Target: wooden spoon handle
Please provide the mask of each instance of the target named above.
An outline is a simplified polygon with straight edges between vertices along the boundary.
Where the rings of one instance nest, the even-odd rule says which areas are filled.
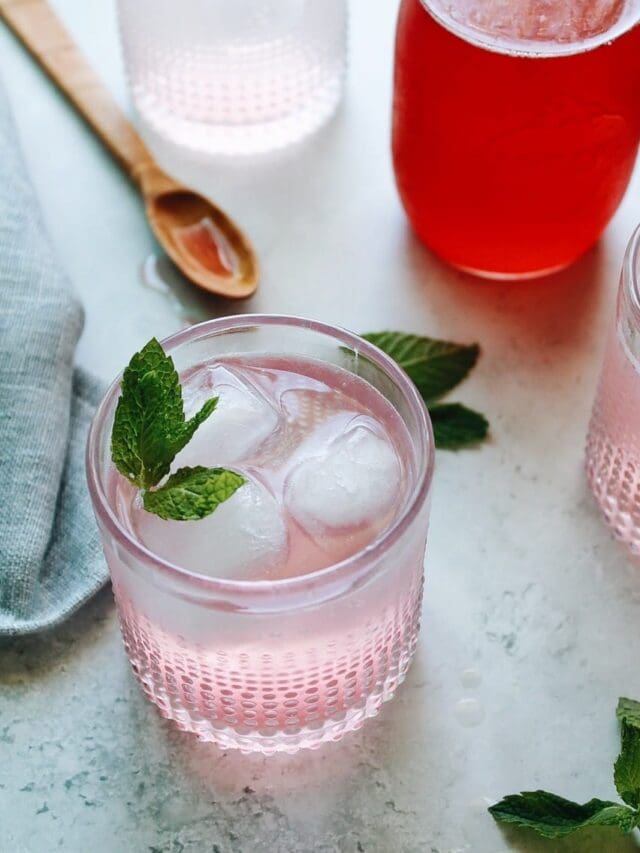
[[[55,83],[69,99],[131,178],[137,183],[146,168],[153,165],[153,158],[139,136],[81,52],[57,16],[45,0],[0,0],[0,15]]]

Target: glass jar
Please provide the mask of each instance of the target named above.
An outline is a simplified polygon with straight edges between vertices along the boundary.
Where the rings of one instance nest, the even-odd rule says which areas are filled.
[[[605,518],[617,537],[622,540],[635,555],[640,555],[640,226],[631,239],[625,256],[618,295],[616,316],[611,328],[590,424],[587,442],[587,472],[590,485]]]
[[[525,0],[489,4],[480,0],[402,0],[397,30],[393,138],[395,174],[402,201],[417,235],[437,254],[459,268],[486,277],[514,279],[545,275],[570,264],[595,243],[618,207],[633,171],[640,133],[640,0],[609,2]]]
[[[210,155],[252,155],[289,146],[319,129],[335,111],[343,93],[347,51],[347,0],[137,0],[118,0],[121,39],[132,97],[143,126],[183,148]]]

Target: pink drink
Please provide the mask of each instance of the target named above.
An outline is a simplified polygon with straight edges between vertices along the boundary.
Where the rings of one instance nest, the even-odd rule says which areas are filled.
[[[119,535],[114,535],[97,507],[126,646],[134,670],[149,698],[180,727],[224,746],[269,753],[317,746],[357,727],[391,697],[407,671],[416,644],[419,622],[433,445],[424,409],[408,380],[400,395],[393,382],[404,382],[403,374],[373,347],[342,332],[330,362],[325,346],[320,360],[306,344],[302,355],[286,342],[296,320],[261,318],[269,326],[281,321],[276,356],[259,351],[238,355],[237,347],[221,353],[217,331],[236,318],[204,324],[175,338],[179,341],[200,329],[211,328],[213,354],[205,359],[180,361],[181,347],[167,342],[182,375],[187,416],[212,395],[221,398],[217,409],[175,461],[173,469],[187,465],[226,466],[244,474],[248,482],[210,516],[198,522],[166,522],[142,510],[134,488],[109,465],[103,473],[104,497]],[[306,329],[303,335],[328,335],[318,323],[317,331]],[[111,409],[117,398],[116,387],[106,403]]]
[[[605,516],[615,533],[634,553],[640,554],[640,368],[615,329],[610,337],[589,432],[587,452],[589,481]]]
[[[639,357],[640,301],[638,297],[638,271],[640,267],[640,228],[632,239],[625,259],[618,301],[617,321],[610,335],[591,420],[587,444],[587,471],[590,484],[607,521],[616,535],[636,554],[640,554],[640,362]]]
[[[239,471],[248,483],[212,515],[198,522],[165,521],[141,508],[137,490],[114,470],[114,499],[121,521],[140,542],[159,556],[192,572],[213,577],[247,581],[276,580],[314,572],[345,559],[370,545],[402,511],[411,475],[407,427],[389,402],[368,383],[335,367],[306,359],[279,359],[261,355],[250,359],[225,359],[197,367],[182,379],[186,416],[191,417],[210,397],[219,396],[218,408],[174,462],[172,472],[186,465],[224,466]]]

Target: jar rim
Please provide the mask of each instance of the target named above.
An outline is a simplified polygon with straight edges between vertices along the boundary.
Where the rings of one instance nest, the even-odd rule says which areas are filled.
[[[364,356],[380,367],[399,389],[416,420],[418,431],[416,446],[418,476],[401,514],[373,543],[347,558],[310,573],[288,578],[255,581],[217,578],[192,572],[159,556],[136,539],[119,520],[107,497],[100,472],[100,441],[107,416],[112,410],[119,392],[122,373],[112,382],[97,410],[90,428],[86,450],[86,465],[88,485],[95,513],[101,523],[116,542],[135,558],[165,577],[202,592],[225,596],[272,597],[278,594],[305,592],[338,579],[358,577],[378,561],[403,535],[411,525],[429,496],[435,463],[435,444],[432,425],[427,409],[414,384],[398,364],[377,347],[348,330],[318,321],[288,315],[246,314],[209,320],[178,332],[160,342],[168,353],[183,345],[216,334],[262,326],[283,326],[302,329],[325,335]]]

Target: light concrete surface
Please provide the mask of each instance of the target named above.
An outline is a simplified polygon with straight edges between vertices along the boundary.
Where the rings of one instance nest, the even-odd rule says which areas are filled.
[[[571,270],[543,281],[515,285],[480,282],[446,268],[411,237],[394,191],[389,154],[391,56],[396,2],[353,0],[352,62],[346,102],[336,120],[308,146],[287,158],[246,169],[177,162],[172,152],[159,151],[166,164],[226,205],[254,238],[264,269],[261,291],[250,303],[234,307],[196,293],[175,274],[166,293],[142,285],[139,268],[157,248],[146,229],[138,199],[100,147],[7,32],[0,26],[0,70],[13,103],[28,160],[58,251],[86,305],[87,323],[77,358],[107,380],[150,335],[164,336],[187,322],[238,310],[300,313],[363,331],[390,327],[481,343],[485,354],[458,396],[489,415],[493,439],[482,450],[438,456],[422,635],[416,660],[396,700],[360,732],[318,752],[266,759],[221,752],[173,729],[146,703],[129,673],[108,589],[59,631],[0,647],[0,850],[15,853],[116,853],[212,853],[314,851],[321,853],[500,853],[504,851],[605,853],[640,849],[638,841],[596,836],[549,844],[518,832],[503,832],[485,813],[486,802],[516,790],[544,787],[576,799],[614,796],[611,769],[619,741],[613,712],[618,695],[640,696],[640,570],[603,525],[586,488],[582,462],[585,431],[625,244],[640,216],[640,173],[602,243]],[[57,0],[56,6],[119,98],[126,103],[111,1]]]

